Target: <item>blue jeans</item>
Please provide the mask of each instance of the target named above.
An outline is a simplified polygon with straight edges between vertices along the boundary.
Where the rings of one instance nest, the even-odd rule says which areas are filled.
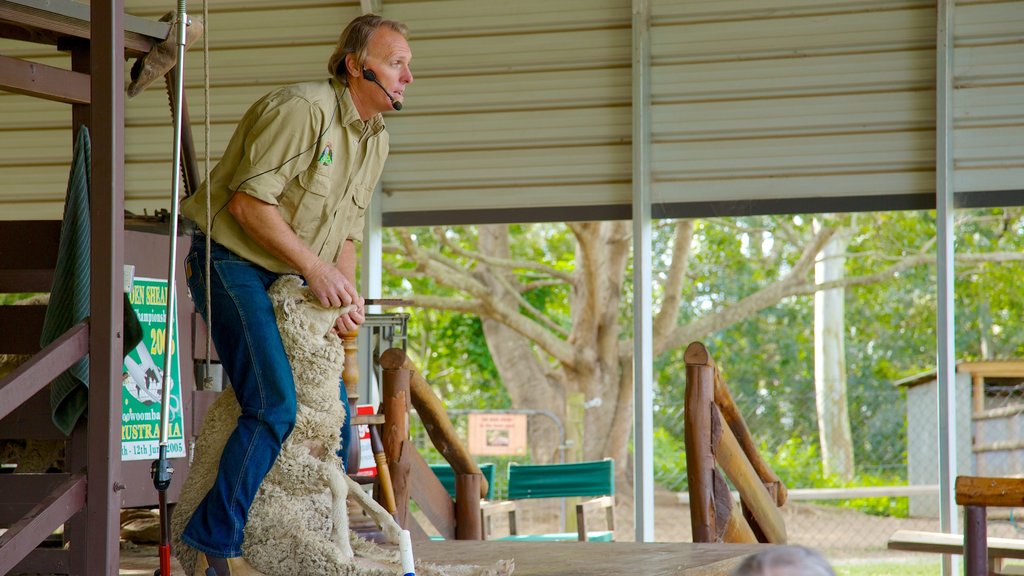
[[[249,508],[264,477],[275,462],[283,443],[294,427],[297,409],[293,376],[279,333],[273,308],[267,290],[280,276],[242,258],[215,242],[211,242],[211,267],[210,276],[212,315],[210,330],[213,342],[241,409],[237,423],[224,448],[214,484],[197,508],[182,535],[182,540],[194,548],[215,557],[240,557]],[[193,302],[209,324],[205,291],[205,237],[196,234],[186,261],[186,275]],[[348,406],[345,398],[346,420],[344,429],[349,429]]]

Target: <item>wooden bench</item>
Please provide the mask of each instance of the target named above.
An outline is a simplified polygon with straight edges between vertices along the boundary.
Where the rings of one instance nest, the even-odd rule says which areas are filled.
[[[986,509],[991,506],[1008,507],[1024,507],[1024,478],[957,476],[955,484],[956,503],[964,507],[964,535],[927,532],[898,531],[889,538],[888,548],[894,549],[964,555],[965,576],[981,576],[1001,574],[1023,574],[1017,567],[1010,568],[1002,566],[1005,558],[1024,558],[1024,540],[987,537],[987,524]]]
[[[898,530],[890,536],[887,545],[889,549],[897,550],[963,555],[964,535],[924,531]],[[988,555],[989,559],[1002,558],[1024,559],[1024,539],[999,538],[991,537],[987,539],[988,545]]]
[[[924,531],[898,530],[890,536],[887,545],[888,549],[905,551],[960,555],[964,554],[964,536],[960,534],[953,534]],[[1021,566],[1003,566],[1003,559],[1024,559],[1024,539],[999,538],[991,537],[987,539],[988,558],[991,560],[989,574],[1004,576],[1024,574]]]

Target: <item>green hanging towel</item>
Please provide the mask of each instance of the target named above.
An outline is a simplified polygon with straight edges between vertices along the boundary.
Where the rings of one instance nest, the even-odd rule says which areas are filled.
[[[44,348],[74,326],[89,317],[90,293],[90,228],[89,199],[91,159],[91,146],[87,128],[83,124],[77,132],[60,236],[59,249],[50,299],[43,326],[40,343]],[[50,400],[54,424],[66,434],[70,434],[79,418],[86,412],[88,397],[89,361],[86,355],[52,382]]]

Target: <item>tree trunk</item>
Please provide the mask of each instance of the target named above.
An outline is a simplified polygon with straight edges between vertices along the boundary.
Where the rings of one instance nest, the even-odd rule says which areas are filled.
[[[584,428],[582,452],[583,459],[615,458],[620,467],[624,465],[631,417],[631,379],[623,378],[619,353],[620,340],[619,307],[631,244],[628,225],[623,222],[572,224],[577,240],[576,279],[570,305],[573,325],[567,342],[572,345],[576,358],[573,366],[547,367],[529,340],[496,320],[483,319],[484,333],[495,364],[515,407],[551,410],[566,424],[566,400],[568,393],[579,392],[584,395]],[[528,437],[534,461],[547,462],[556,458],[560,439],[556,428],[546,417],[531,417]],[[516,286],[516,280],[509,271],[480,264],[474,276],[510,306],[517,306],[508,286]],[[479,250],[488,256],[509,258],[508,226],[489,225],[479,227]]]
[[[626,465],[614,448],[619,445],[625,446],[623,437],[614,437],[611,431],[622,428],[615,423],[622,417],[631,417],[630,403],[622,404],[623,385],[629,386],[632,381],[623,379],[620,367],[620,337],[619,308],[631,245],[630,229],[627,222],[601,222],[571,225],[577,240],[576,273],[577,280],[572,301],[573,325],[569,341],[575,347],[577,358],[574,371],[563,368],[564,379],[585,395],[584,437],[583,456],[587,460],[599,459],[607,456],[616,457],[618,468]]]
[[[495,366],[510,396],[514,408],[548,410],[564,421],[566,390],[547,376],[542,363],[535,352],[531,341],[499,321],[483,317],[482,322],[484,334]],[[561,438],[556,424],[544,416],[529,416],[528,421],[528,442],[532,461],[538,463],[550,463],[557,460]],[[479,226],[479,249],[485,254],[502,258],[509,258],[508,227],[504,225]],[[481,265],[475,276],[490,287],[494,293],[515,306],[513,294],[509,293],[507,285],[497,280],[496,275],[506,275],[504,279],[515,282],[506,271]]]
[[[848,411],[846,369],[844,341],[844,288],[815,292],[815,375],[816,405],[824,474],[837,476],[845,480],[853,479],[854,472],[853,443]],[[836,235],[830,239],[815,266],[815,276],[818,284],[844,278],[845,252],[848,243],[848,236]]]

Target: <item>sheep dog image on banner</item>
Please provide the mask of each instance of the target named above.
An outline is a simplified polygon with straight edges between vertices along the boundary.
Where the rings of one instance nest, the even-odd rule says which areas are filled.
[[[392,517],[342,470],[342,460],[336,453],[345,412],[339,397],[339,383],[344,364],[344,351],[340,338],[331,331],[340,309],[323,308],[297,276],[283,276],[269,289],[281,335],[294,375],[298,408],[296,424],[271,471],[266,475],[251,507],[244,537],[243,555],[253,567],[268,576],[394,576],[403,572],[398,550],[379,546],[349,531],[347,498],[350,494],[381,528],[387,542],[397,545],[401,529]],[[198,504],[214,482],[220,456],[241,412],[233,393],[228,391],[219,395],[208,412],[194,450],[192,466],[172,518],[173,543],[177,557],[187,574],[193,574],[198,553],[179,539]],[[511,560],[502,560],[489,567],[458,565],[438,565],[416,562],[417,576],[507,576],[514,570]]]

